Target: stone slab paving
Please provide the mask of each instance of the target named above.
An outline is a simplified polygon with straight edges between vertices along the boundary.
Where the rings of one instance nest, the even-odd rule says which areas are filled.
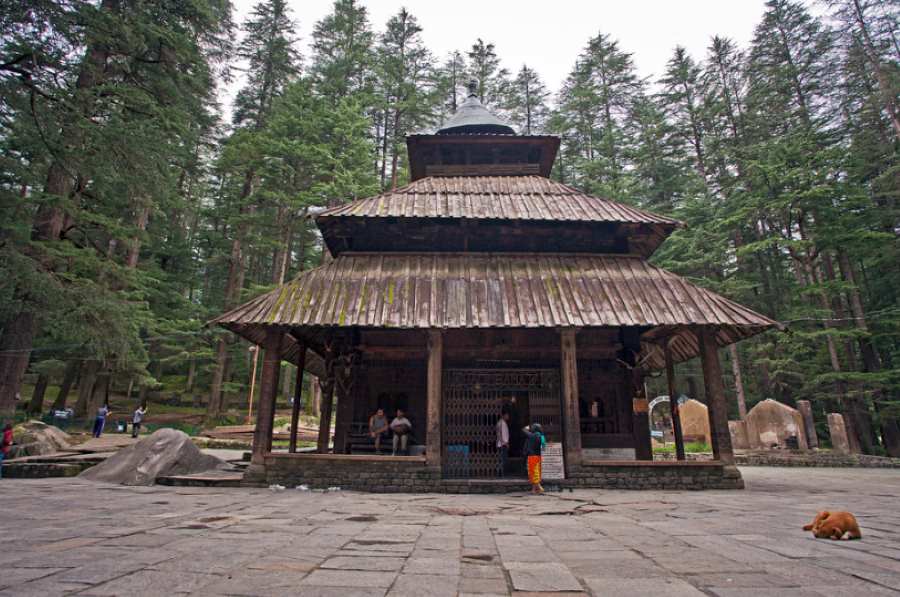
[[[0,519],[0,597],[38,595],[299,595],[313,597],[351,597],[536,595],[545,596],[751,596],[900,595],[900,471],[884,469],[743,468],[746,491],[672,492],[579,490],[542,496],[515,494],[501,496],[395,495],[232,488],[120,487],[72,479],[2,480]],[[860,521],[865,538],[857,542],[816,540],[800,529],[820,509],[851,509]]]

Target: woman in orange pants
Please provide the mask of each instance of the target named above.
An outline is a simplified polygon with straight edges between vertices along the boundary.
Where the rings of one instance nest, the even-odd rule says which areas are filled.
[[[526,459],[529,480],[532,486],[532,493],[539,494],[544,492],[541,482],[542,471],[541,473],[542,449],[545,440],[543,435],[541,426],[534,422],[530,427],[526,427],[522,430],[526,437],[524,452]]]

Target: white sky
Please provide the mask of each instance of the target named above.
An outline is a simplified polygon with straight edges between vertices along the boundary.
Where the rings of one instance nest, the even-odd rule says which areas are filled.
[[[419,19],[426,45],[441,59],[454,50],[466,51],[478,37],[494,44],[504,66],[514,73],[524,63],[537,70],[552,92],[556,92],[590,37],[602,31],[619,40],[621,50],[632,53],[640,76],[656,78],[661,74],[676,45],[684,45],[697,60],[703,58],[712,35],[730,37],[742,47],[747,46],[764,10],[764,0],[415,0],[369,0],[363,4],[368,8],[370,22],[377,33],[383,30],[385,22],[403,6]],[[307,62],[311,54],[309,47],[313,25],[331,11],[333,0],[289,0],[298,29],[304,56]],[[241,22],[257,0],[234,0],[236,9],[235,21]],[[226,105],[240,83],[238,79],[226,93]]]

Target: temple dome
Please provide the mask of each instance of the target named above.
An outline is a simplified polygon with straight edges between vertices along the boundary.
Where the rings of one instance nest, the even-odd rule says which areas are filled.
[[[505,134],[512,135],[516,134],[515,130],[486,109],[477,96],[475,82],[473,81],[468,84],[469,95],[445,125],[436,132],[440,135],[453,134]]]

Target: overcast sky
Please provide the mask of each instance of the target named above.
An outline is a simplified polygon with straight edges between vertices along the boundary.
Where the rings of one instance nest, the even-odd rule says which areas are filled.
[[[513,72],[525,64],[537,70],[552,91],[557,91],[589,38],[602,31],[619,40],[621,49],[632,53],[640,76],[659,76],[676,45],[684,45],[696,59],[702,58],[712,36],[721,35],[734,39],[741,47],[746,47],[763,12],[764,0],[443,0],[370,0],[365,2],[373,28],[380,33],[388,18],[404,6],[419,19],[426,45],[441,59],[454,50],[466,51],[478,37],[495,44],[497,53],[506,68]],[[333,0],[289,0],[306,60],[310,58],[309,46],[313,25],[331,11]],[[235,0],[237,21],[241,22],[257,0]]]

